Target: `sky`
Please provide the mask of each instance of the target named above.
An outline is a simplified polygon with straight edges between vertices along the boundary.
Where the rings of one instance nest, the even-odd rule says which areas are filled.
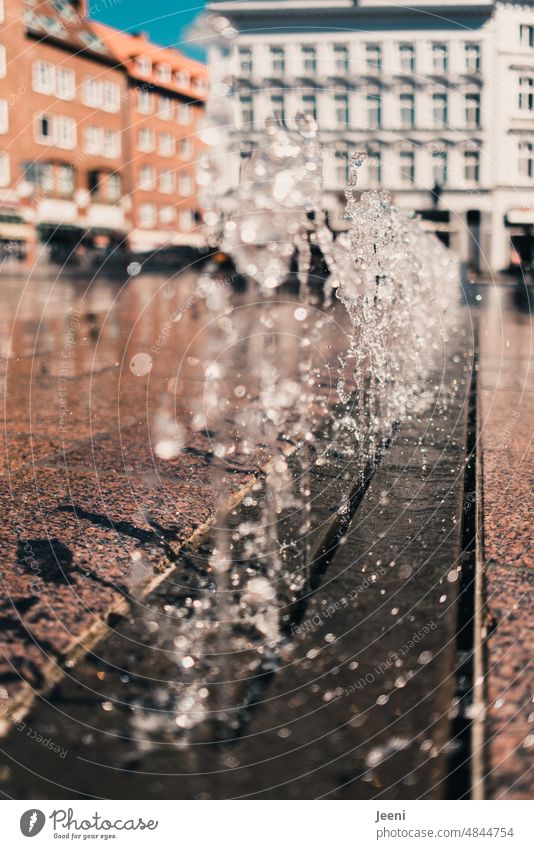
[[[151,40],[166,46],[173,46],[196,58],[203,58],[203,50],[187,39],[186,30],[197,15],[202,11],[204,4],[203,0],[153,0],[149,3],[145,0],[89,0],[90,15],[94,19],[126,31],[146,31]]]

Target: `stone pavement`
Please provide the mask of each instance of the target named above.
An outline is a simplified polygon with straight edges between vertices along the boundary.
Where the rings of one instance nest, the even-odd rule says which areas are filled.
[[[485,564],[485,608],[478,646],[486,652],[484,744],[481,767],[485,796],[515,798],[532,796],[532,653],[531,466],[532,394],[530,317],[513,305],[511,289],[482,288],[482,304],[467,315],[467,328],[448,349],[446,375],[435,375],[444,396],[417,421],[402,424],[363,494],[352,463],[339,453],[311,477],[316,568],[296,603],[287,601],[287,586],[276,589],[286,636],[273,655],[238,621],[224,635],[232,651],[226,661],[191,612],[212,589],[205,565],[216,498],[212,484],[214,458],[210,435],[185,428],[183,453],[172,461],[154,457],[154,419],[175,410],[184,423],[201,400],[205,326],[202,305],[191,298],[192,280],[140,277],[123,287],[117,281],[41,281],[31,284],[3,281],[7,309],[0,320],[6,405],[0,498],[5,519],[0,535],[1,571],[4,593],[0,608],[0,733],[4,734],[0,790],[17,798],[71,797],[229,797],[439,798],[464,791],[454,787],[458,769],[471,774],[469,732],[456,734],[459,668],[457,630],[466,626],[457,602],[461,588],[463,465],[472,341],[469,320],[481,313],[478,408],[483,530],[478,556]],[[331,324],[315,356],[319,393],[313,425],[318,427],[335,403],[336,357],[345,344],[342,324]],[[228,506],[237,505],[258,479],[262,453],[235,457],[225,470]],[[184,636],[199,653],[194,667],[175,667],[176,645]],[[188,726],[187,699],[207,716]],[[292,333],[292,306],[288,302],[282,326]],[[168,321],[178,302],[185,306],[179,323]],[[147,351],[152,357],[150,374],[141,372]],[[287,356],[288,373],[299,366]]]
[[[3,594],[0,603],[0,732],[8,732],[14,719],[23,716],[36,693],[44,692],[63,675],[66,667],[109,633],[116,616],[128,610],[128,598],[145,594],[173,569],[176,555],[186,542],[191,545],[207,532],[216,502],[212,484],[214,455],[209,434],[188,430],[192,409],[202,401],[206,332],[203,301],[194,297],[194,277],[181,274],[175,278],[142,276],[131,281],[52,279],[2,281],[5,308],[0,329],[3,357],[0,364],[4,402],[4,451],[1,455],[0,504],[5,521],[0,531],[0,553]],[[241,498],[254,481],[262,460],[260,454],[233,458],[225,467],[225,490],[229,505]],[[159,459],[154,452],[155,429],[169,412],[185,423],[184,451],[173,460]],[[335,367],[340,326],[326,324],[323,350],[313,352],[318,370],[324,372],[324,382],[318,381],[317,416],[321,416],[321,387],[327,405],[336,394],[329,372],[329,358]],[[281,307],[281,330],[287,334],[295,329],[291,299]],[[169,320],[181,308],[180,321]],[[150,371],[139,374],[151,359]],[[297,363],[289,361],[286,368],[295,370]]]
[[[483,771],[487,773],[484,795],[495,798],[532,798],[534,790],[534,558],[532,548],[534,473],[532,442],[534,426],[534,339],[532,317],[525,308],[526,293],[512,286],[500,287],[489,285],[481,289],[484,305],[481,311],[478,410],[483,492],[483,555],[485,578],[486,613],[484,627],[487,631],[486,652],[487,673],[486,694],[488,705]]]

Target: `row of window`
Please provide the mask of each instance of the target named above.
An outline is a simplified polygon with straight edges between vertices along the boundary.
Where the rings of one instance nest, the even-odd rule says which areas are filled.
[[[184,103],[175,104],[175,101],[170,97],[166,95],[156,95],[148,89],[140,87],[137,91],[137,96],[136,109],[140,114],[149,115],[155,112],[158,118],[165,120],[172,120],[175,118],[178,123],[184,126],[190,125],[192,118],[192,110],[190,104]]]
[[[23,22],[28,29],[34,31],[39,31],[44,30],[47,34],[64,39],[69,39],[69,32],[60,20],[52,16],[44,14],[39,14],[31,9],[26,8],[22,16]],[[94,33],[88,29],[79,29],[76,34],[85,46],[99,53],[106,54],[107,50],[100,38]],[[74,20],[80,20],[80,16],[73,11]],[[55,4],[62,0],[51,0]]]
[[[534,178],[534,141],[524,140],[517,143],[517,172],[520,177],[528,179]],[[399,151],[399,170],[401,182],[404,186],[416,185],[416,155],[414,150],[407,149]],[[475,149],[465,149],[463,153],[463,177],[465,182],[471,184],[480,183],[480,151]],[[448,180],[448,155],[446,150],[436,150],[431,153],[432,159],[432,176],[434,184],[445,186]],[[382,185],[382,158],[381,151],[377,148],[369,149],[368,170],[369,185],[376,187]],[[349,177],[349,167],[348,158],[345,153],[340,153],[336,160],[336,181],[341,184],[347,184]]]
[[[418,53],[424,45],[407,42],[397,43],[397,70],[404,72],[416,72]],[[347,43],[336,43],[331,45],[331,54],[327,69],[343,75],[351,72],[352,57]],[[468,41],[463,44],[463,70],[467,73],[479,72],[481,65],[481,45],[477,42]],[[449,71],[449,45],[445,42],[435,42],[430,45],[432,70],[436,73],[443,73]],[[383,66],[383,48],[380,43],[370,42],[364,45],[364,65],[371,73],[381,73]],[[318,69],[318,53],[316,45],[304,44],[300,46],[300,67],[302,72],[314,75]],[[282,45],[269,45],[270,69],[274,75],[284,74],[286,70],[286,48]],[[250,46],[239,46],[238,51],[239,69],[244,76],[254,73],[254,62],[253,51]],[[264,68],[260,66],[259,71],[264,75]]]
[[[399,172],[401,184],[406,187],[416,186],[416,152],[412,149],[400,150],[398,157]],[[475,149],[463,150],[463,177],[465,182],[471,184],[478,184],[480,180],[480,151]],[[448,178],[448,154],[446,150],[436,150],[431,152],[432,172],[433,185],[443,186],[447,184]],[[372,187],[380,187],[383,182],[383,171],[382,152],[377,148],[373,148],[368,151],[369,157],[366,170],[368,179],[368,184]],[[336,159],[336,182],[342,185],[347,184],[349,177],[349,162],[346,154],[340,152]],[[392,158],[389,154],[388,161]]]
[[[159,82],[166,84],[174,83],[181,88],[192,88],[201,93],[206,92],[207,86],[205,80],[199,77],[192,76],[184,69],[173,71],[170,65],[163,63],[153,63],[149,56],[145,55],[138,55],[135,60],[135,67],[138,74],[146,77],[154,75]]]
[[[32,87],[37,93],[52,95],[63,100],[74,100],[76,93],[76,79],[74,70],[42,60],[37,60],[33,63],[32,74]],[[191,104],[178,104],[176,109],[174,100],[166,95],[155,96],[149,89],[141,88],[137,92],[137,111],[143,114],[152,114],[156,108],[157,116],[164,120],[176,119],[181,125],[190,125],[192,118]],[[119,83],[87,77],[81,87],[81,99],[83,104],[92,108],[99,108],[111,113],[116,113],[120,110],[121,100],[121,89]]]
[[[169,205],[158,208],[155,203],[148,202],[140,204],[138,216],[139,226],[146,228],[152,228],[158,226],[158,223],[163,226],[168,226],[175,225],[178,217],[178,226],[182,231],[191,229],[195,223],[195,216],[193,210],[189,209],[176,210],[173,206]]]
[[[140,190],[147,191],[153,191],[158,190],[162,193],[167,194],[171,194],[175,192],[177,187],[179,196],[186,197],[192,195],[194,191],[194,182],[191,174],[186,172],[178,175],[178,180],[176,180],[176,173],[171,170],[166,170],[162,171],[158,174],[155,167],[149,164],[144,164],[139,167],[137,185]]]
[[[68,150],[75,149],[77,142],[77,127],[75,119],[69,116],[42,114],[36,118],[36,141],[43,144],[51,145]],[[109,158],[118,158],[121,154],[121,140],[120,131],[106,128],[92,123],[84,128],[84,151],[89,154],[98,155],[103,155]],[[170,157],[176,155],[176,140],[173,134],[169,132],[158,133],[157,140],[157,151],[161,156]],[[151,127],[141,127],[138,131],[138,150],[145,152],[150,152],[156,150],[156,134]],[[191,138],[184,138],[179,140],[179,154],[181,158],[186,160],[191,158],[193,154],[193,143]],[[3,108],[0,100],[0,133],[2,124],[2,115],[7,116],[7,109]]]
[[[69,116],[42,114],[36,117],[36,126],[35,137],[37,142],[67,150],[74,150],[77,145],[77,127],[75,119]],[[90,125],[84,128],[84,152],[92,154],[100,154],[108,158],[118,158],[121,154],[121,138],[120,131],[106,128],[96,125]]]
[[[137,142],[137,147],[139,151],[145,152],[151,152],[156,150],[156,134],[152,127],[141,127],[138,129]],[[157,135],[157,152],[162,156],[169,157],[175,155],[176,151],[176,140],[174,135],[169,132],[162,132]],[[191,158],[193,154],[193,142],[191,138],[183,138],[178,140],[178,150],[180,158],[187,160]]]
[[[22,163],[22,168],[24,180],[34,186],[43,195],[71,199],[74,195],[76,169],[69,163],[35,162]],[[114,203],[119,201],[122,195],[121,176],[116,172],[101,170],[93,170],[88,173],[88,188],[93,200]],[[152,166],[144,165],[139,169],[138,188],[143,190],[156,189],[156,175]],[[160,191],[164,193],[173,193],[176,186],[176,174],[172,171],[164,171],[159,174],[158,182]],[[191,173],[178,174],[178,194],[183,197],[190,197],[194,191],[194,182]],[[0,185],[7,185],[10,179],[9,156],[6,152],[0,155]]]
[[[415,103],[415,94],[412,90],[400,93],[398,108],[398,124],[401,128],[408,129],[423,126],[423,122],[417,122]],[[435,92],[432,96],[431,124],[435,128],[446,128],[449,124],[449,100],[447,92]],[[355,124],[348,93],[334,93],[334,118],[337,128],[349,128]],[[481,114],[479,90],[465,93],[463,116],[465,128],[473,129],[480,128]],[[366,118],[364,123],[368,128],[377,129],[382,128],[382,96],[378,90],[367,93],[365,102]],[[254,102],[251,94],[246,93],[239,96],[240,114],[240,122],[243,129],[251,128],[255,122]],[[270,97],[271,113],[280,124],[286,124],[285,98],[283,92],[273,92]],[[318,120],[317,95],[313,92],[301,94],[301,110]],[[428,117],[424,115],[424,125],[428,125]],[[534,100],[534,88],[529,96]]]
[[[60,99],[67,100],[74,100],[76,93],[76,79],[74,70],[61,66],[57,66],[46,60],[36,60],[32,67],[32,87],[35,92],[48,95],[53,95]],[[116,113],[120,110],[121,98],[121,86],[115,82],[88,77],[83,82],[81,88],[81,98],[84,105],[94,108],[100,108],[111,113]]]

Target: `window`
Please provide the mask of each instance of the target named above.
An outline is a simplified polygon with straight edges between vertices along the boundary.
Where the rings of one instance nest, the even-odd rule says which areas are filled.
[[[139,129],[138,136],[138,149],[144,152],[148,152],[153,150],[155,145],[155,135],[153,129],[149,127],[143,127]]]
[[[138,56],[135,61],[136,70],[139,74],[143,76],[147,76],[151,74],[152,70],[152,65],[151,61],[148,57],[144,56]]]
[[[348,46],[345,44],[336,44],[333,46],[334,60],[334,70],[335,72],[343,75],[349,71],[349,55]]]
[[[401,183],[404,185],[413,185],[415,182],[415,155],[413,150],[400,150],[400,169]]]
[[[271,69],[273,74],[283,74],[285,71],[285,53],[283,48],[279,46],[270,46]]]
[[[181,230],[188,230],[192,228],[194,224],[194,216],[192,210],[188,209],[184,210],[181,210],[179,214],[179,225]]]
[[[103,88],[102,81],[91,78],[87,78],[84,82],[82,90],[82,101],[84,105],[96,108],[101,107],[103,100]]]
[[[480,92],[470,92],[465,95],[465,116],[466,126],[470,128],[476,128],[480,127]]]
[[[66,68],[58,67],[56,71],[56,93],[58,98],[65,100],[73,100],[75,96],[75,74],[73,70]]]
[[[173,106],[172,101],[170,97],[163,95],[159,96],[159,103],[158,114],[161,119],[166,120],[172,120]]]
[[[464,55],[466,72],[470,73],[479,71],[481,66],[481,57],[480,44],[472,42],[467,42],[465,45],[465,51]]]
[[[0,78],[5,78],[7,71],[7,66],[6,49],[4,45],[0,45]]]
[[[159,188],[160,192],[167,194],[173,193],[175,188],[175,176],[173,171],[169,170],[165,170],[160,173],[159,180]]]
[[[106,182],[106,192],[108,200],[113,203],[119,201],[121,197],[121,179],[119,174],[113,173],[108,175]]]
[[[85,126],[84,133],[84,148],[86,153],[93,154],[100,154],[102,151],[104,142],[103,129],[101,126],[93,125]]]
[[[74,118],[67,116],[58,116],[56,119],[56,145],[61,148],[66,149],[74,149],[76,146],[76,123]]]
[[[432,172],[434,185],[442,186],[446,183],[448,174],[448,167],[447,169],[448,161],[447,152],[443,150],[435,150],[432,154]]]
[[[302,110],[304,114],[311,115],[317,121],[317,106],[316,97],[315,93],[311,92],[312,93],[304,93],[302,97]]]
[[[108,112],[115,113],[120,110],[121,92],[119,84],[114,82],[104,81],[103,86],[103,109]]]
[[[41,143],[46,144],[53,144],[54,140],[54,121],[51,115],[43,114],[37,117],[36,128],[36,140]]]
[[[239,69],[241,73],[245,75],[251,75],[253,68],[252,52],[250,47],[243,47],[238,48]]]
[[[42,60],[38,60],[33,63],[32,70],[32,89],[38,93],[52,95],[55,90],[55,68],[52,63]]]
[[[316,47],[306,45],[301,47],[302,63],[303,71],[306,73],[315,74],[317,67],[317,60]]]
[[[447,125],[448,117],[448,94],[439,92],[432,95],[432,108],[433,122],[435,127],[444,127]]]
[[[10,165],[9,154],[5,153],[0,153],[0,186],[4,187],[10,184]]]
[[[447,45],[443,43],[432,43],[432,66],[435,73],[442,73],[447,71],[448,65],[448,52]]]
[[[252,96],[248,94],[243,94],[239,96],[240,117],[242,128],[245,129],[251,128],[254,122],[254,113]]]
[[[478,150],[464,150],[464,178],[466,182],[473,183],[479,183],[480,155]]]
[[[186,70],[180,70],[175,73],[175,82],[177,86],[184,88],[189,88],[191,81],[190,76]]]
[[[36,187],[40,189],[42,193],[47,194],[52,193],[54,186],[53,167],[51,163],[35,162],[26,162],[22,164],[24,180]]]
[[[406,72],[415,72],[415,49],[413,44],[407,43],[399,44],[399,62],[401,71]]]
[[[415,99],[413,91],[405,91],[400,94],[400,111],[401,127],[406,129],[415,127]]]
[[[368,69],[374,72],[380,72],[382,64],[381,47],[379,44],[366,44],[366,65]]]
[[[346,186],[349,180],[349,158],[346,151],[338,151],[335,155],[336,183],[337,185]]]
[[[97,197],[100,195],[102,188],[102,179],[103,175],[98,170],[93,170],[88,172],[88,186],[89,192],[93,195]]]
[[[153,98],[152,93],[148,90],[144,88],[140,88],[137,92],[137,102],[136,107],[138,112],[142,114],[150,114],[153,109]]]
[[[57,170],[57,180],[58,194],[64,197],[72,197],[74,192],[74,169],[69,165],[60,165]]]
[[[171,206],[163,206],[160,210],[159,216],[161,224],[165,225],[169,225],[174,223],[175,219],[175,209]]]
[[[519,78],[519,90],[518,105],[520,111],[533,111],[534,107],[534,78],[524,76]]]
[[[174,136],[170,133],[161,133],[159,136],[159,142],[158,146],[159,152],[161,156],[169,157],[175,154],[175,140]]]
[[[534,143],[530,141],[520,141],[518,145],[518,169],[520,177],[531,178],[534,176]]]
[[[177,115],[177,120],[181,125],[186,126],[190,124],[192,116],[192,112],[191,108],[189,104],[185,103],[178,106]]]
[[[193,144],[191,138],[182,138],[179,144],[180,158],[185,159],[190,159],[192,155],[193,151]]]
[[[95,170],[88,173],[88,180],[89,190],[94,196],[97,201],[104,202],[115,203],[121,198],[121,179],[119,174],[103,171]]]
[[[348,128],[350,124],[349,103],[349,98],[347,93],[338,93],[334,95],[335,114],[335,118],[337,126],[343,128]]]
[[[74,23],[78,21],[78,17],[74,11],[72,4],[66,0],[52,0],[52,4],[53,6],[63,18],[69,22]]]
[[[271,94],[271,108],[272,114],[277,124],[281,126],[285,126],[285,109],[284,94],[281,92],[276,92]]]
[[[7,132],[9,128],[9,110],[8,101],[4,100],[0,100],[0,134],[3,134]]]
[[[87,30],[83,30],[78,33],[78,36],[85,45],[94,51],[101,53],[107,53],[107,50],[100,38],[93,33]],[[64,38],[67,34],[62,26],[63,31],[62,34]],[[59,35],[60,33],[55,33]]]
[[[520,24],[520,43],[522,47],[529,48],[534,48],[534,25],[524,24]]]
[[[140,167],[139,172],[138,187],[140,190],[147,191],[155,189],[156,175],[154,167],[146,164]]]
[[[368,170],[369,186],[373,188],[379,187],[382,183],[382,160],[381,151],[377,148],[372,147],[368,152]]]
[[[167,83],[171,82],[172,74],[170,66],[166,64],[159,64],[156,68],[156,73],[158,80],[162,82]]]
[[[193,184],[190,173],[184,173],[179,176],[178,187],[178,191],[179,195],[184,196],[188,196],[192,194],[193,188]]]
[[[104,148],[103,153],[108,158],[115,158],[121,155],[121,140],[120,131],[109,129],[104,129]]]
[[[371,92],[366,96],[367,116],[367,125],[369,128],[378,129],[381,127],[381,96],[379,92]]]
[[[139,210],[139,221],[141,227],[152,227],[156,225],[156,206],[152,203],[141,203]]]

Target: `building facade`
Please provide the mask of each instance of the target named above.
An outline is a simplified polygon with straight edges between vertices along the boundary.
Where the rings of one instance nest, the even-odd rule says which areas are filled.
[[[200,152],[199,127],[203,112],[203,103],[207,93],[207,75],[205,66],[187,58],[174,49],[163,48],[149,42],[143,32],[133,36],[94,22],[91,26],[125,71],[127,78],[127,95],[125,101],[125,116],[127,153],[125,167],[127,172],[132,226],[130,245],[136,251],[151,251],[168,244],[189,244],[201,242],[195,174],[196,162]]]
[[[234,131],[241,158],[248,156],[269,115],[290,126],[297,110],[315,115],[325,151],[325,204],[334,227],[342,225],[343,191],[347,178],[349,152],[364,149],[369,155],[360,177],[361,189],[384,187],[391,191],[396,203],[419,210],[427,227],[433,230],[475,269],[496,271],[509,266],[516,256],[513,246],[529,240],[534,220],[534,9],[530,3],[488,3],[481,0],[429,0],[416,4],[379,0],[305,0],[214,0],[208,8],[231,19],[237,31],[234,60],[236,82]],[[208,58],[215,69],[221,61],[215,47]],[[239,179],[239,158],[235,158],[231,180]]]
[[[29,264],[39,257],[63,262],[80,258],[91,249],[121,251],[133,232],[132,247],[136,249],[135,236],[138,230],[152,232],[152,237],[142,243],[146,249],[194,239],[194,227],[179,216],[154,234],[152,218],[140,219],[136,172],[150,152],[137,149],[135,138],[137,131],[131,105],[136,80],[130,73],[130,64],[118,55],[109,33],[102,33],[87,17],[85,0],[0,0],[0,251],[3,259],[25,259]],[[194,117],[186,128],[175,118],[172,136],[190,134],[196,126],[196,113],[201,111],[206,69],[200,64],[193,74],[191,63],[177,51],[166,51],[174,56],[174,74],[182,64],[194,86],[175,76],[175,97],[187,104]],[[169,143],[169,170],[181,168],[178,151]],[[184,199],[176,193],[169,195],[169,206],[178,207]],[[143,39],[145,53],[160,49]],[[194,185],[187,204],[195,206]],[[157,222],[162,211],[158,205],[155,216]],[[196,79],[201,80],[196,91]]]

